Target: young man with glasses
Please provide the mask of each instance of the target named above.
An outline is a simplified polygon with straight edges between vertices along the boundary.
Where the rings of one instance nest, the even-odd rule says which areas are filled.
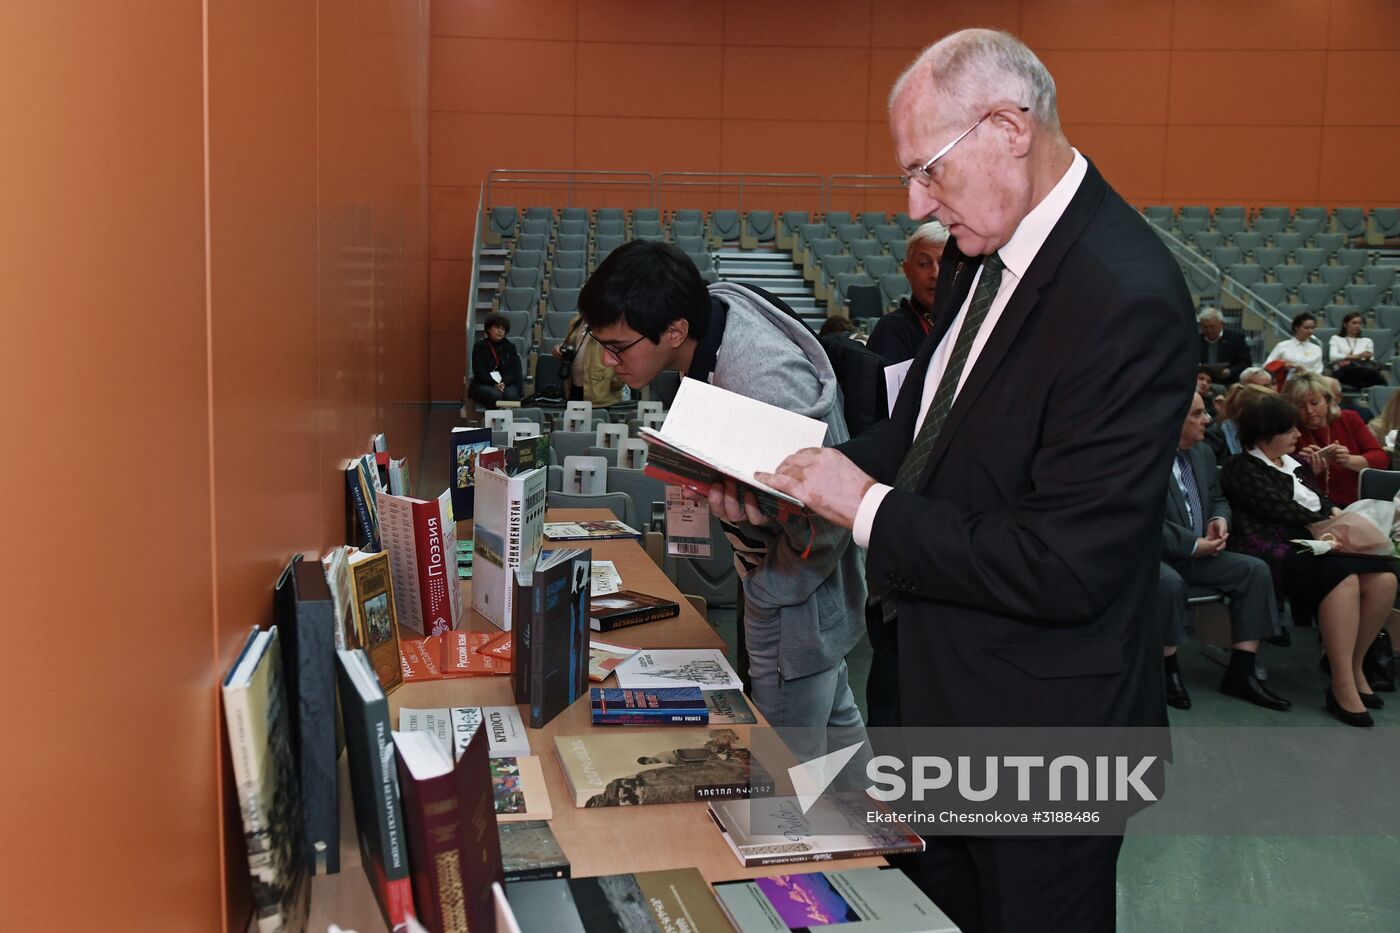
[[[707,286],[690,258],[672,245],[638,240],[614,250],[586,282],[579,296],[579,310],[616,376],[635,390],[647,385],[666,369],[825,422],[829,446],[849,439],[835,373],[817,338],[780,300],[755,287],[725,282]],[[864,731],[848,681],[845,657],[862,636],[865,595],[863,557],[846,529],[810,515],[758,528],[739,517],[725,527],[734,547],[743,584],[745,632],[753,699],[772,726],[832,727]],[[746,425],[735,424],[734,444],[742,444]]]

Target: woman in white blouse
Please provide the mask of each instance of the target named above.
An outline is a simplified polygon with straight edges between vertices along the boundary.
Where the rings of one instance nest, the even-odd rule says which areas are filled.
[[[1331,337],[1329,341],[1329,358],[1336,378],[1348,388],[1362,390],[1372,386],[1384,384],[1384,377],[1374,366],[1374,346],[1372,338],[1361,336],[1362,314],[1353,310],[1342,317],[1340,333]]]
[[[1292,319],[1293,338],[1279,341],[1270,352],[1266,360],[1266,365],[1279,359],[1287,364],[1289,377],[1301,371],[1321,374],[1323,369],[1323,353],[1321,345],[1311,340],[1316,327],[1316,319],[1310,312],[1302,312]]]
[[[1362,671],[1363,658],[1390,613],[1396,591],[1397,559],[1389,557],[1331,553],[1318,556],[1299,548],[1292,540],[1313,538],[1308,526],[1339,512],[1312,481],[1312,471],[1321,465],[1317,456],[1295,459],[1294,452],[1299,436],[1297,407],[1284,398],[1270,392],[1252,400],[1234,415],[1244,453],[1227,460],[1219,480],[1233,511],[1233,523],[1228,539],[1229,549],[1261,558],[1270,566],[1277,591],[1290,600],[1297,625],[1316,617],[1333,679],[1324,699],[1326,709],[1341,721],[1354,726],[1374,725],[1368,710],[1385,706],[1371,689]]]

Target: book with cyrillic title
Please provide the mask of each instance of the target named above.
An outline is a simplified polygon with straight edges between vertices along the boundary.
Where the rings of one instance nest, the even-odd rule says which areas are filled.
[[[863,793],[826,793],[805,809],[797,798],[788,796],[710,802],[709,813],[742,865],[747,867],[920,852],[924,849],[924,840],[906,823],[897,819],[895,813]]]
[[[621,590],[614,593],[592,598],[590,614],[590,628],[595,631],[605,632],[633,625],[675,617],[680,613],[679,604],[674,601],[630,590]]]
[[[596,725],[664,725],[669,724],[706,725],[710,719],[702,691],[697,688],[662,688],[650,690],[628,690],[617,688],[590,688],[591,722]]]

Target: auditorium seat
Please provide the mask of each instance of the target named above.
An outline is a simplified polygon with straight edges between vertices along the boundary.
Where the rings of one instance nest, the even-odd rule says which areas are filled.
[[[659,220],[649,219],[638,219],[634,217],[632,225],[632,235],[633,239],[647,237],[662,237],[662,231]]]
[[[900,260],[882,253],[866,257],[862,262],[862,266],[866,273],[874,279],[878,279],[881,275],[899,272]]]
[[[556,230],[556,236],[571,235],[579,235],[586,236],[588,229],[588,222],[583,219],[578,219],[561,219],[557,225]]]
[[[552,207],[542,206],[531,206],[527,207],[525,217],[529,220],[543,220],[552,225],[554,221],[554,211]]]
[[[1347,303],[1356,306],[1358,310],[1364,314],[1372,310],[1379,302],[1382,289],[1375,285],[1347,284],[1344,289],[1345,298]]]
[[[1283,250],[1276,247],[1260,246],[1252,250],[1252,257],[1254,262],[1268,269],[1272,269],[1284,262],[1285,254]]]
[[[1244,261],[1243,250],[1234,246],[1214,246],[1209,253],[1212,262],[1223,270]]]
[[[549,237],[544,234],[531,233],[519,235],[516,244],[516,252],[525,251],[537,251],[543,255],[547,250],[549,243]]]
[[[549,292],[546,302],[546,313],[551,314],[562,314],[571,317],[577,312],[579,290],[567,288],[553,288]],[[553,334],[558,337],[564,334]]]
[[[538,268],[522,267],[511,267],[506,274],[505,284],[507,288],[516,287],[529,288],[537,294],[541,291],[543,276],[542,270]]]
[[[775,244],[778,249],[791,249],[795,241],[798,229],[802,225],[809,222],[809,213],[805,211],[783,211],[779,216],[778,226],[775,240]]]
[[[835,280],[838,275],[855,271],[856,261],[854,257],[845,253],[833,253],[822,257],[820,265],[820,275],[815,284],[814,292],[818,299],[828,299],[835,284]]]
[[[884,249],[877,239],[858,239],[851,241],[848,245],[849,252],[855,257],[858,262],[863,262],[869,256],[883,254]]]
[[[1362,269],[1362,274],[1366,283],[1379,286],[1383,292],[1389,290],[1394,284],[1396,280],[1397,270],[1396,266],[1367,266]]]
[[[520,223],[518,230],[518,236],[543,236],[547,239],[552,233],[552,222],[542,218],[525,218]],[[519,249],[518,240],[516,245]]]
[[[1363,249],[1340,249],[1336,256],[1338,264],[1348,269],[1353,276],[1367,264],[1369,256],[1367,251]]]
[[[562,268],[557,262],[559,254],[556,254],[556,263],[551,273],[550,288],[561,288],[578,289],[582,287],[587,274],[586,268]]]
[[[1263,280],[1263,268],[1256,264],[1248,263],[1233,263],[1228,268],[1230,277],[1246,287],[1252,288]]]
[[[1311,245],[1322,250],[1329,258],[1345,245],[1346,237],[1340,233],[1318,233],[1313,236]]]
[[[1210,230],[1203,230],[1196,232],[1190,239],[1200,253],[1207,254],[1213,249],[1224,244],[1224,235],[1218,231]]]
[[[856,223],[846,223],[834,227],[836,236],[840,240],[844,247],[849,248],[850,243],[858,239],[864,238],[866,233],[866,229],[862,224]]]
[[[620,208],[598,208],[594,214],[595,225],[600,225],[604,223],[618,223],[618,228],[617,232],[621,232],[621,226],[625,221],[625,212]]]
[[[772,244],[776,236],[773,211],[752,211],[746,216],[741,235],[741,246],[746,249],[753,249],[764,244]]]
[[[859,221],[872,235],[874,230],[878,227],[886,224],[886,215],[882,212],[862,212],[859,216]]]
[[[1322,265],[1315,272],[1322,283],[1328,286],[1334,291],[1339,291],[1351,281],[1353,277],[1348,269],[1342,266],[1334,265]]]
[[[1285,224],[1291,217],[1291,209],[1285,206],[1267,206],[1259,208],[1256,214],[1256,221],[1260,219],[1277,220]]]
[[[851,224],[853,221],[853,217],[850,211],[829,211],[825,216],[825,223],[833,229],[840,225]]]
[[[1304,237],[1300,234],[1289,231],[1277,232],[1273,237],[1273,245],[1284,250],[1288,254],[1296,251],[1303,246]]]
[[[622,237],[625,233],[625,226],[623,218],[601,218],[596,222],[594,232],[595,238],[606,236],[613,236]]]
[[[1363,329],[1362,336],[1369,337],[1375,345],[1374,358],[1379,365],[1386,366],[1396,357],[1395,330],[1388,328],[1378,328],[1374,329]]]
[[[527,287],[506,287],[500,293],[498,305],[498,310],[502,313],[510,314],[518,312],[527,313],[532,317],[538,312],[538,293],[536,289]],[[519,334],[519,329],[513,324],[512,331]]]
[[[1286,297],[1286,289],[1282,284],[1261,282],[1249,288],[1261,300],[1276,307],[1284,308]]]
[[[656,224],[659,232],[660,218],[660,213],[658,208],[637,208],[632,211],[632,219],[634,232],[638,223]]]
[[[516,232],[519,213],[517,208],[513,206],[496,206],[491,208],[488,217],[488,239],[493,237],[497,243],[503,238],[513,238]]]
[[[586,233],[582,234],[561,234],[556,237],[554,245],[556,252],[556,265],[558,261],[557,256],[559,252],[586,252],[588,239]]]
[[[711,213],[710,222],[710,239],[712,243],[723,244],[721,243],[739,241],[741,233],[741,225],[739,212],[735,210],[716,210]]]
[[[1338,233],[1348,238],[1355,238],[1364,237],[1366,229],[1366,215],[1364,209],[1355,207],[1343,207],[1335,209],[1333,213],[1333,222]]]
[[[671,234],[673,242],[678,242],[683,238],[703,238],[703,224],[699,221],[683,221],[673,220],[671,226]]]
[[[895,224],[900,227],[906,237],[914,232],[918,227],[922,226],[925,221],[912,218],[906,213],[895,214],[893,219]]]
[[[1248,253],[1263,247],[1265,238],[1261,233],[1247,230],[1235,234],[1232,239],[1233,244]],[[1261,262],[1257,258],[1252,261]]]
[[[1271,237],[1276,235],[1282,231],[1286,222],[1285,220],[1277,217],[1263,216],[1257,216],[1251,225],[1251,229],[1267,237]]]
[[[560,223],[577,220],[587,224],[589,221],[589,213],[587,208],[574,206],[562,208],[560,214]]]
[[[1216,230],[1227,237],[1234,238],[1246,229],[1246,222],[1243,216],[1236,217],[1230,216],[1216,216],[1213,221]]]
[[[698,235],[678,235],[674,236],[673,241],[675,246],[682,251],[688,253],[707,252],[707,241],[704,236]]]
[[[672,222],[696,223],[703,226],[704,222],[704,216],[703,211],[696,209],[676,209],[671,215]]]
[[[1294,264],[1280,264],[1273,267],[1273,276],[1274,280],[1289,290],[1295,290],[1308,280],[1308,271],[1301,266]]]
[[[1293,255],[1295,263],[1307,269],[1309,273],[1316,271],[1323,263],[1326,258],[1325,252],[1319,248],[1295,248]]]

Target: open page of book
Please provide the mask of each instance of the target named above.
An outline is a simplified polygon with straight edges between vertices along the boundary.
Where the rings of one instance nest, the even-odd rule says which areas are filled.
[[[913,363],[912,359],[883,368],[887,392],[888,415],[892,416],[899,393]]]
[[[661,441],[700,458],[742,480],[762,486],[752,477],[755,472],[773,472],[786,457],[800,449],[821,446],[826,434],[826,423],[686,377],[682,382],[665,420],[664,430],[657,432],[644,429],[644,433],[655,434]]]

